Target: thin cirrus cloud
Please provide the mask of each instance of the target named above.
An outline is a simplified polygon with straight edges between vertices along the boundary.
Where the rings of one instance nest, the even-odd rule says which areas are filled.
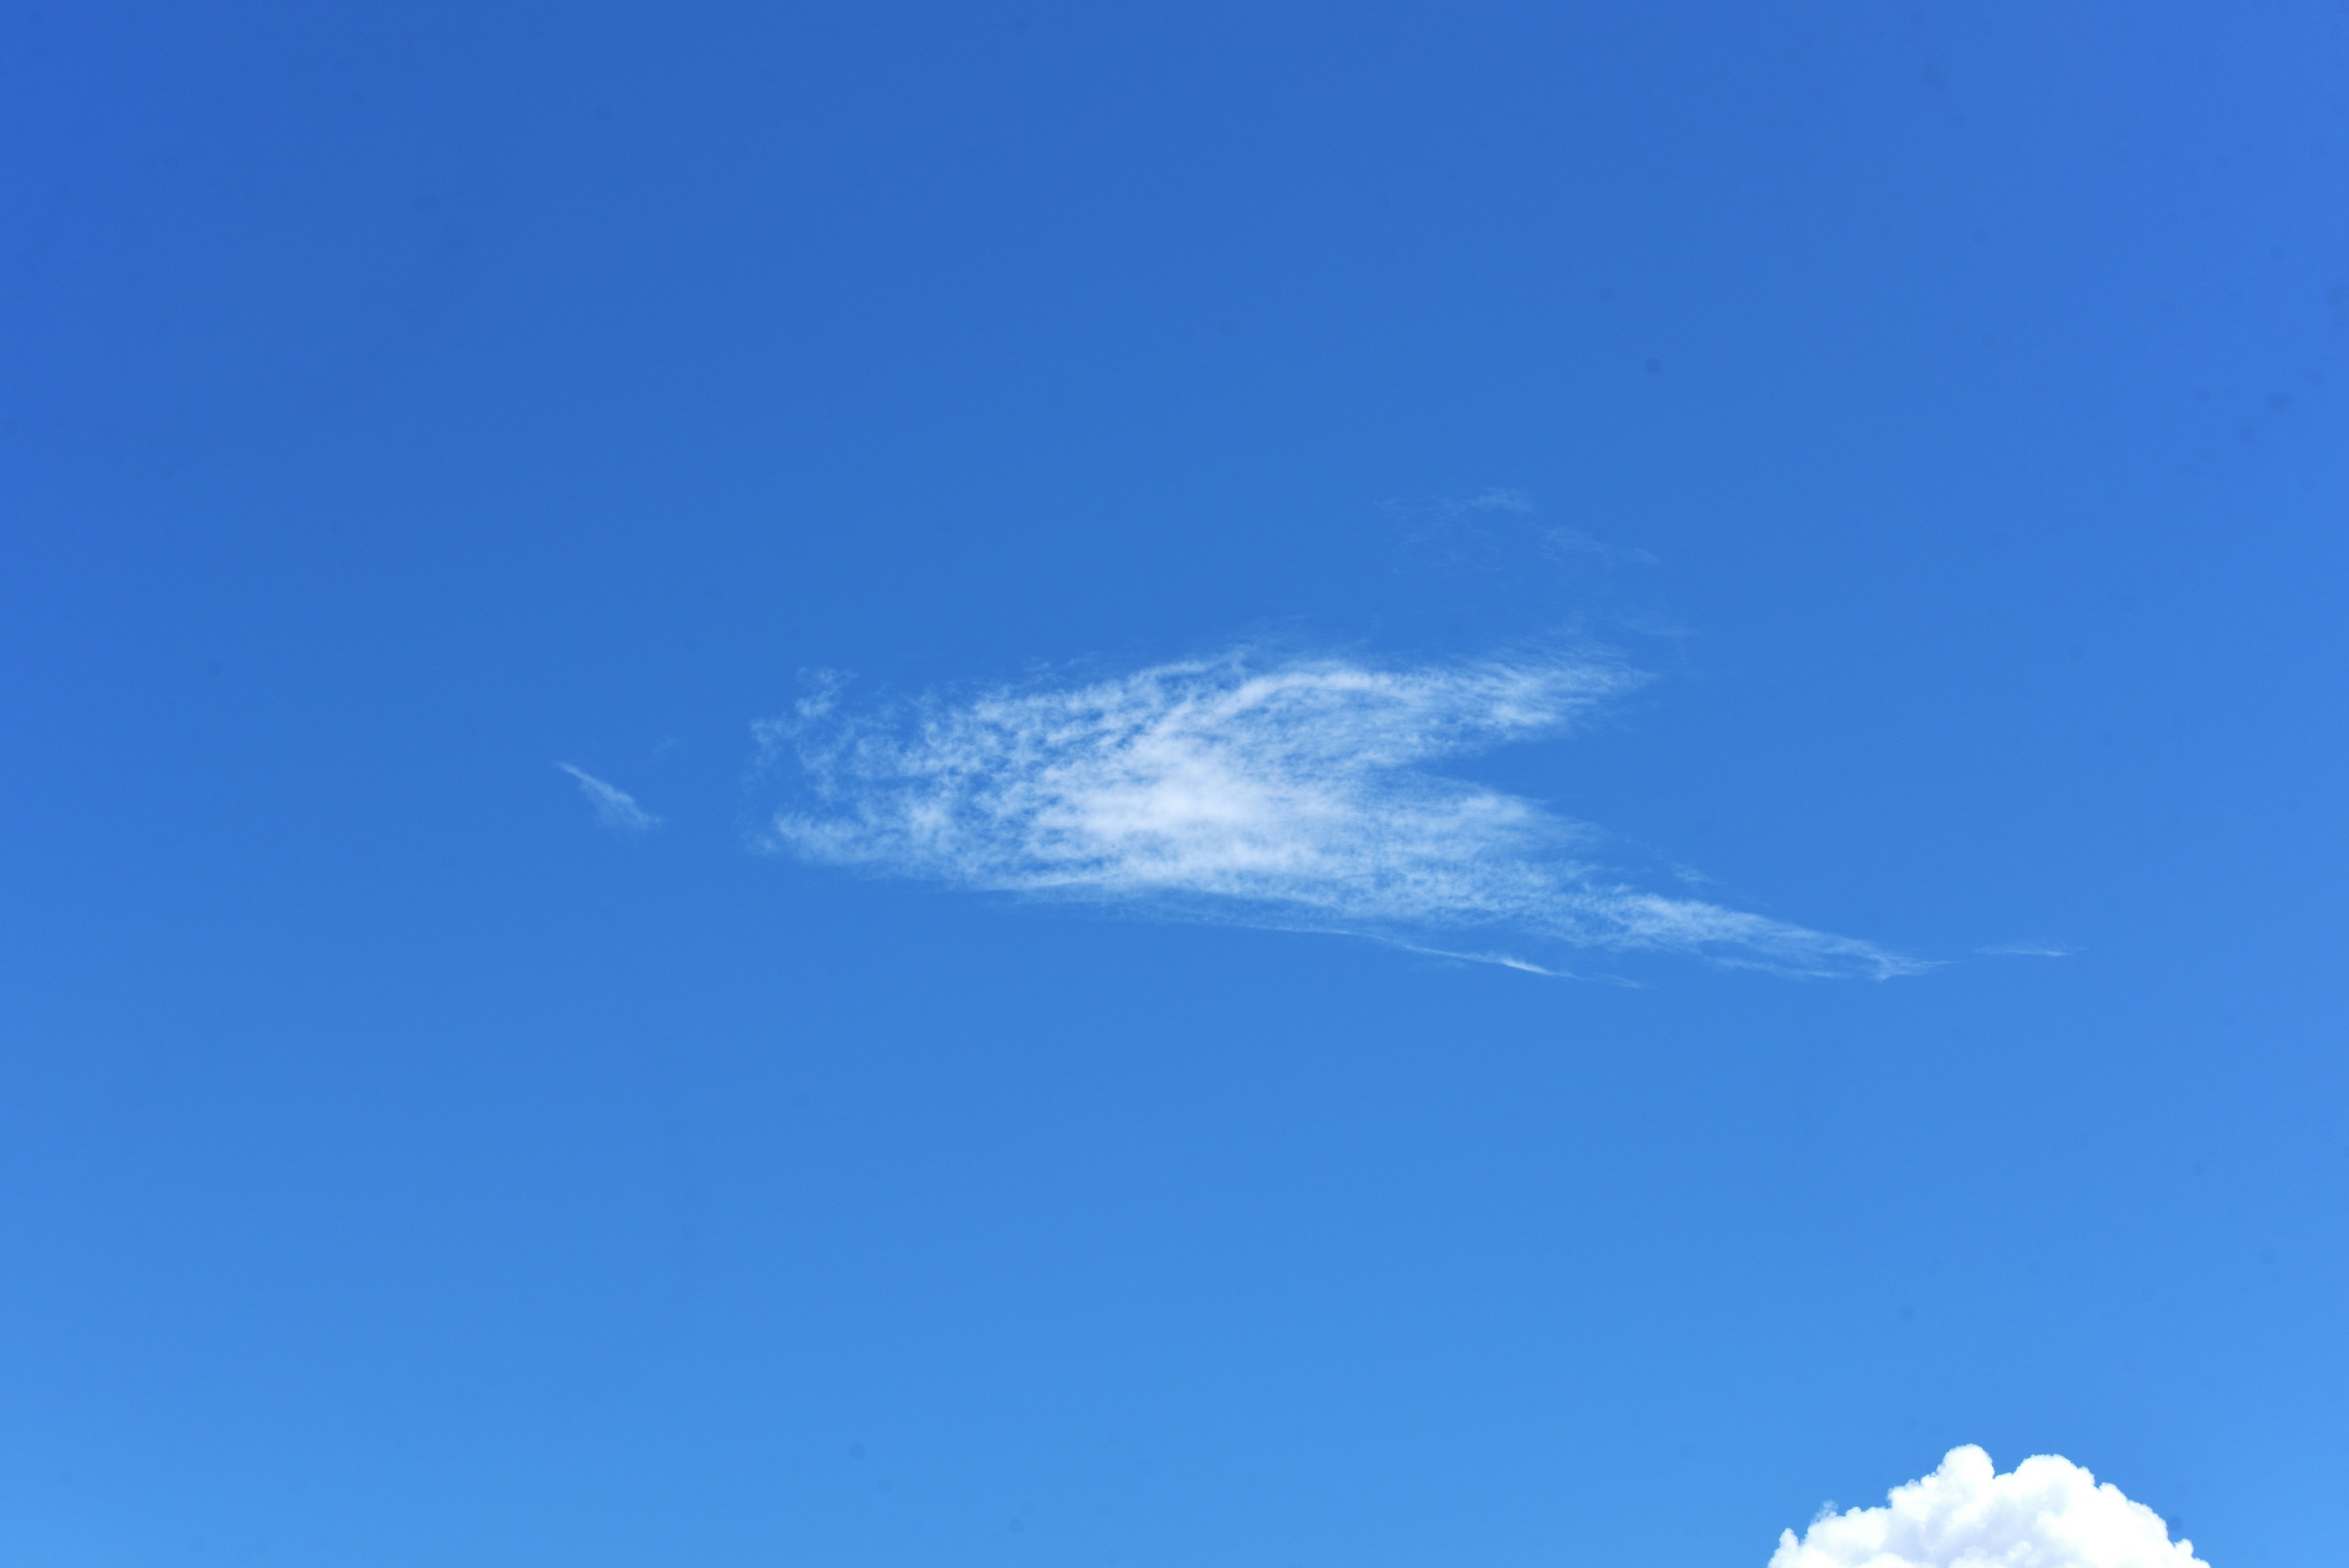
[[[2033,1456],[2002,1476],[1982,1449],[1971,1445],[1952,1449],[1933,1474],[1891,1490],[1886,1506],[1833,1512],[1831,1504],[1800,1538],[1785,1531],[1768,1568],[1972,1568],[1978,1564],[2027,1564],[2029,1568],[2208,1568],[2187,1540],[2170,1541],[2168,1525],[2154,1511],[2059,1455]]]
[[[1564,732],[1644,678],[1606,654],[1531,654],[1393,668],[1331,657],[1272,657],[1246,649],[1080,683],[1052,679],[854,710],[827,680],[788,717],[757,725],[763,757],[792,792],[759,836],[761,847],[817,862],[963,887],[1251,926],[1348,933],[1423,950],[1547,972],[1568,959],[1663,952],[1803,976],[1893,977],[1925,966],[1873,944],[1637,885],[1597,861],[1600,834],[1525,799],[1435,771],[1436,764],[1507,742]]]
[[[630,794],[570,763],[558,762],[554,765],[574,779],[593,809],[599,826],[623,834],[641,834],[658,825],[661,819],[645,810]]]
[[[1527,491],[1497,486],[1464,498],[1449,497],[1421,503],[1390,500],[1381,506],[1395,532],[1395,541],[1418,566],[1480,576],[1500,572],[1516,579],[1547,577],[1563,566],[1651,566],[1660,564],[1650,551],[1611,545],[1571,526],[1537,521],[1538,509]]]

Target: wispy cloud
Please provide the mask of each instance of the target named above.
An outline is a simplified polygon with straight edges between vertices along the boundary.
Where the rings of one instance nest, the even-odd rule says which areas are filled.
[[[984,889],[1080,899],[1234,923],[1350,933],[1454,956],[1546,971],[1545,957],[1573,951],[1676,953],[1798,975],[1898,975],[1923,966],[1875,945],[1639,886],[1598,863],[1601,835],[1526,799],[1431,770],[1433,764],[1511,742],[1563,732],[1644,678],[1605,654],[1534,654],[1401,668],[1330,658],[1275,658],[1244,650],[1079,684],[1049,680],[852,711],[835,681],[824,684],[790,717],[759,725],[763,753],[794,791],[761,836],[763,846],[816,861]]]
[[[1489,488],[1464,501],[1442,504],[1454,511],[1495,511],[1529,514],[1535,510],[1530,495],[1524,490],[1513,487]]]
[[[2015,940],[1978,947],[1974,951],[1986,956],[2057,958],[2075,956],[2080,950],[2064,943],[2037,940]]]
[[[558,762],[554,765],[573,777],[594,809],[598,823],[605,828],[625,833],[642,833],[659,824],[660,818],[644,810],[630,794],[570,763]]]
[[[1768,1568],[1967,1568],[1978,1564],[2030,1564],[2033,1568],[2207,1568],[2187,1540],[2171,1541],[2165,1521],[2150,1509],[2058,1455],[2033,1456],[2001,1476],[1983,1449],[1969,1445],[1950,1451],[1935,1473],[1891,1490],[1885,1507],[1855,1509],[1837,1514],[1831,1504],[1800,1538],[1785,1531]]]
[[[1495,486],[1464,497],[1443,497],[1423,503],[1392,499],[1381,504],[1406,554],[1422,562],[1433,561],[1454,572],[1550,572],[1575,568],[1659,566],[1658,558],[1647,550],[1613,545],[1571,525],[1541,521],[1533,496],[1523,489]]]

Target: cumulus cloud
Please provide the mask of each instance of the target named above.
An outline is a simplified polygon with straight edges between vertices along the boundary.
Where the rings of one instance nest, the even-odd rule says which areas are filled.
[[[1978,1446],[1951,1449],[1936,1472],[1891,1490],[1886,1506],[1823,1516],[1799,1539],[1785,1531],[1768,1568],[2207,1568],[2185,1539],[2172,1542],[2161,1517],[2062,1457],[2044,1454],[2027,1459],[2008,1474],[1996,1474],[1990,1457]]]
[[[573,777],[594,809],[598,823],[605,828],[625,833],[642,833],[657,825],[661,819],[643,809],[630,794],[568,763],[558,763],[554,765]]]
[[[1394,668],[1333,658],[1273,658],[1245,650],[1084,682],[1040,680],[852,711],[836,683],[822,685],[791,717],[759,725],[764,753],[794,790],[761,836],[764,847],[822,862],[1017,894],[1083,899],[1235,923],[1344,932],[1526,969],[1567,950],[1677,953],[1801,975],[1894,976],[1922,966],[1871,944],[1642,887],[1599,864],[1599,834],[1524,798],[1433,771],[1433,764],[1510,742],[1564,732],[1643,678],[1608,656],[1537,654]]]

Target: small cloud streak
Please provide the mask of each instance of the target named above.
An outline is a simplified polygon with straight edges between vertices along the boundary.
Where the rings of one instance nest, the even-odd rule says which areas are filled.
[[[574,779],[595,812],[598,824],[606,829],[627,834],[641,834],[658,825],[661,819],[643,809],[630,794],[570,763],[558,762],[554,765]]]
[[[767,824],[760,846],[811,861],[1031,897],[1090,901],[1161,916],[1361,936],[1426,952],[1547,973],[1563,953],[1671,954],[1793,975],[1891,977],[1927,967],[1871,944],[1639,886],[1597,862],[1598,830],[1549,814],[1535,802],[1433,771],[1431,764],[1513,742],[1563,733],[1645,678],[1604,653],[1535,654],[1393,668],[1333,658],[1269,658],[1244,648],[1216,659],[1167,664],[1088,683],[1038,681],[849,712],[835,680],[823,684],[789,717],[757,726],[767,765],[788,775],[793,796]]]
[[[2063,958],[2075,955],[2081,950],[2063,943],[2032,940],[2018,940],[1982,946],[1973,950],[1984,956],[2013,957]]]
[[[1531,514],[1535,509],[1530,495],[1524,490],[1512,487],[1495,487],[1487,489],[1464,503],[1454,504],[1455,509],[1461,507],[1476,511],[1497,511],[1519,514]]]
[[[1429,556],[1454,570],[1490,571],[1551,570],[1590,566],[1658,566],[1659,559],[1647,550],[1613,545],[1573,526],[1537,521],[1539,509],[1529,493],[1516,487],[1492,487],[1467,497],[1448,497],[1417,504],[1392,499],[1381,506],[1398,529],[1400,540],[1413,555]]]
[[[1892,1490],[1884,1507],[1823,1512],[1799,1541],[1792,1530],[1785,1531],[1768,1568],[1972,1568],[1981,1564],[2027,1564],[2031,1568],[2208,1568],[2187,1540],[2171,1541],[2162,1518],[2059,1455],[2027,1458],[2009,1474],[1999,1475],[1985,1450],[1971,1445],[1951,1449],[1935,1473]]]

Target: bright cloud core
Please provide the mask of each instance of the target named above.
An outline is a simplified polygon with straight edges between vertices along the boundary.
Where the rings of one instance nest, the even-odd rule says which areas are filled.
[[[759,730],[770,763],[787,763],[795,795],[768,824],[765,845],[811,860],[1021,895],[1088,899],[1242,924],[1339,931],[1527,968],[1564,950],[1674,953],[1800,975],[1895,976],[1922,966],[1872,944],[1636,885],[1596,861],[1599,835],[1530,801],[1435,771],[1437,764],[1506,742],[1560,733],[1642,678],[1603,656],[1534,656],[1393,668],[1327,658],[1265,659],[1244,651],[1076,684],[1044,681],[854,711],[829,687]]]

